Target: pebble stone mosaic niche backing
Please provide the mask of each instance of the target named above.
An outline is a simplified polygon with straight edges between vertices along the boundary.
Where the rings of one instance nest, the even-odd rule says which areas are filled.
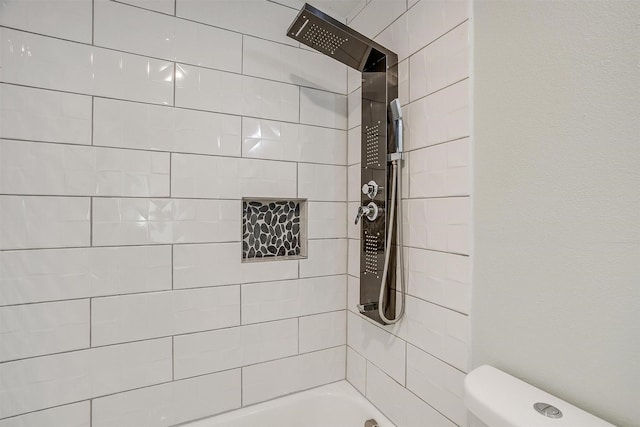
[[[265,200],[243,199],[243,220],[242,257],[244,261],[272,259],[278,257],[303,257],[305,254],[303,250],[304,240],[302,219],[303,200]]]

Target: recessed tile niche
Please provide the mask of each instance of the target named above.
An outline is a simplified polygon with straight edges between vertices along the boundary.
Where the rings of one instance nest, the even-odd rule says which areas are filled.
[[[307,199],[260,199],[242,198],[242,262],[272,261],[286,259],[302,259],[307,257]]]

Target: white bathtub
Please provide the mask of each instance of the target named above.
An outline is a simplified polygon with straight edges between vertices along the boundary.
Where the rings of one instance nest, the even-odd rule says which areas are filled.
[[[335,383],[283,397],[274,400],[182,425],[182,427],[331,427],[363,427],[366,420],[374,418],[380,427],[394,427],[391,422],[345,380]]]

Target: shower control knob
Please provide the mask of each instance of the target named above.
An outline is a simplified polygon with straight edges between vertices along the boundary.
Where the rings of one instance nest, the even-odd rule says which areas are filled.
[[[374,181],[372,180],[362,186],[362,193],[366,195],[370,198],[372,199],[377,195],[379,188],[378,184]]]
[[[370,202],[367,206],[359,206],[355,221],[356,226],[360,220],[364,216],[370,221],[374,221],[378,217],[379,213],[379,208],[374,202]]]

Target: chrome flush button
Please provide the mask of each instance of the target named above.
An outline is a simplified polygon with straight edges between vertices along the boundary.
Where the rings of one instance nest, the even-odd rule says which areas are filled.
[[[551,405],[546,403],[538,402],[533,405],[534,409],[539,413],[547,417],[552,418],[561,418],[563,415],[561,411],[557,408]]]

